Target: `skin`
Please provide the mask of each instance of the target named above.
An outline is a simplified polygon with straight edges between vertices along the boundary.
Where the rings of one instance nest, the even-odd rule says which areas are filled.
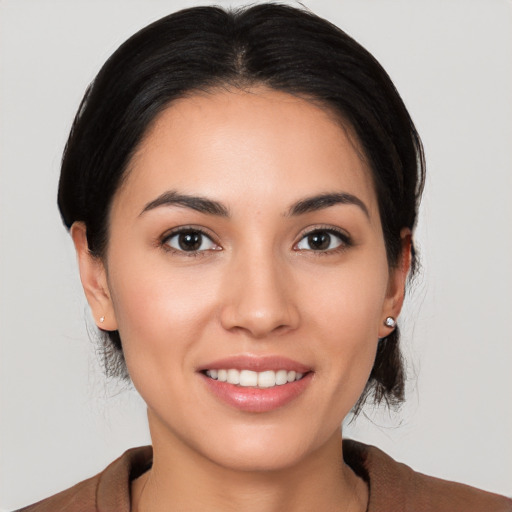
[[[361,394],[373,364],[379,338],[390,333],[383,320],[388,316],[399,316],[409,262],[410,232],[403,231],[403,257],[397,268],[389,269],[372,177],[352,134],[326,110],[288,94],[262,88],[250,90],[213,91],[178,100],[157,117],[131,162],[127,178],[114,197],[111,211],[107,255],[101,260],[88,254],[83,223],[73,224],[72,234],[77,250],[82,282],[94,316],[103,330],[119,329],[130,376],[146,403],[154,451],[153,468],[132,484],[133,510],[242,510],[247,511],[366,510],[368,495],[366,484],[343,463],[340,425]],[[208,389],[197,369],[216,359],[239,355],[283,355],[312,368],[312,379],[303,393],[283,407],[264,413],[243,412],[218,400]],[[218,201],[229,213],[229,217],[200,212],[182,205],[162,205],[144,211],[145,207],[168,190]],[[292,216],[289,209],[302,199],[326,193],[345,193],[356,197],[363,204],[336,204]],[[177,237],[169,239],[169,232],[185,225],[206,232],[201,250],[191,253],[179,249]],[[316,229],[341,231],[342,239],[332,233],[327,250],[314,249],[306,235]]]

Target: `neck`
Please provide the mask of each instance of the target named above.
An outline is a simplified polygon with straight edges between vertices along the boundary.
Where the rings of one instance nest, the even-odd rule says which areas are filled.
[[[367,485],[344,463],[342,454],[341,431],[335,433],[323,446],[298,463],[289,467],[264,471],[243,471],[222,466],[204,457],[182,443],[171,442],[152,429],[154,456],[152,468],[132,484],[132,512],[151,512],[187,510],[201,510],[229,512],[243,510],[247,512],[304,512],[313,510],[362,512],[366,509],[368,498]]]

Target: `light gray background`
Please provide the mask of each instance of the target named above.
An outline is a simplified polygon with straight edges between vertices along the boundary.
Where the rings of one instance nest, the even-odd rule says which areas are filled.
[[[425,143],[429,175],[417,237],[424,266],[403,316],[405,351],[410,372],[409,398],[400,415],[371,414],[346,427],[346,434],[376,445],[418,470],[512,496],[512,264],[512,96],[512,2],[505,0],[311,0],[303,3],[346,30],[372,52],[387,69],[410,110]],[[128,447],[148,443],[144,405],[134,391],[123,391],[103,378],[84,324],[88,313],[79,283],[71,241],[61,224],[55,200],[61,154],[71,122],[86,86],[118,44],[145,24],[179,8],[205,2],[162,0],[5,0],[0,2],[0,259],[1,409],[0,506],[7,510],[41,499],[99,471]],[[216,3],[226,6],[234,3],[220,0]]]

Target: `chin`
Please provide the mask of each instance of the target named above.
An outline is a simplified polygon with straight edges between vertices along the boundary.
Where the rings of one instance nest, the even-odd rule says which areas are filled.
[[[282,471],[298,465],[304,459],[306,454],[303,450],[299,450],[295,447],[281,447],[277,450],[267,445],[260,445],[260,446],[241,450],[235,449],[227,453],[220,454],[214,453],[210,460],[223,468],[239,472],[267,472]]]
[[[329,439],[329,435],[313,436],[304,424],[287,428],[282,426],[245,428],[238,432],[229,433],[223,432],[197,447],[198,451],[203,453],[211,462],[227,469],[243,472],[266,472],[286,470],[299,464],[317,450]]]

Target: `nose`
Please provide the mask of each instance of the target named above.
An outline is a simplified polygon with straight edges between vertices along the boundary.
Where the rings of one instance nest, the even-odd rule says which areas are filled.
[[[269,251],[264,255],[260,251],[247,255],[241,255],[238,261],[234,261],[225,278],[223,292],[224,297],[221,314],[221,323],[224,328],[232,332],[243,332],[253,338],[260,339],[270,335],[280,334],[296,329],[300,322],[299,311],[295,300],[294,285],[290,270],[286,268],[287,264]]]

